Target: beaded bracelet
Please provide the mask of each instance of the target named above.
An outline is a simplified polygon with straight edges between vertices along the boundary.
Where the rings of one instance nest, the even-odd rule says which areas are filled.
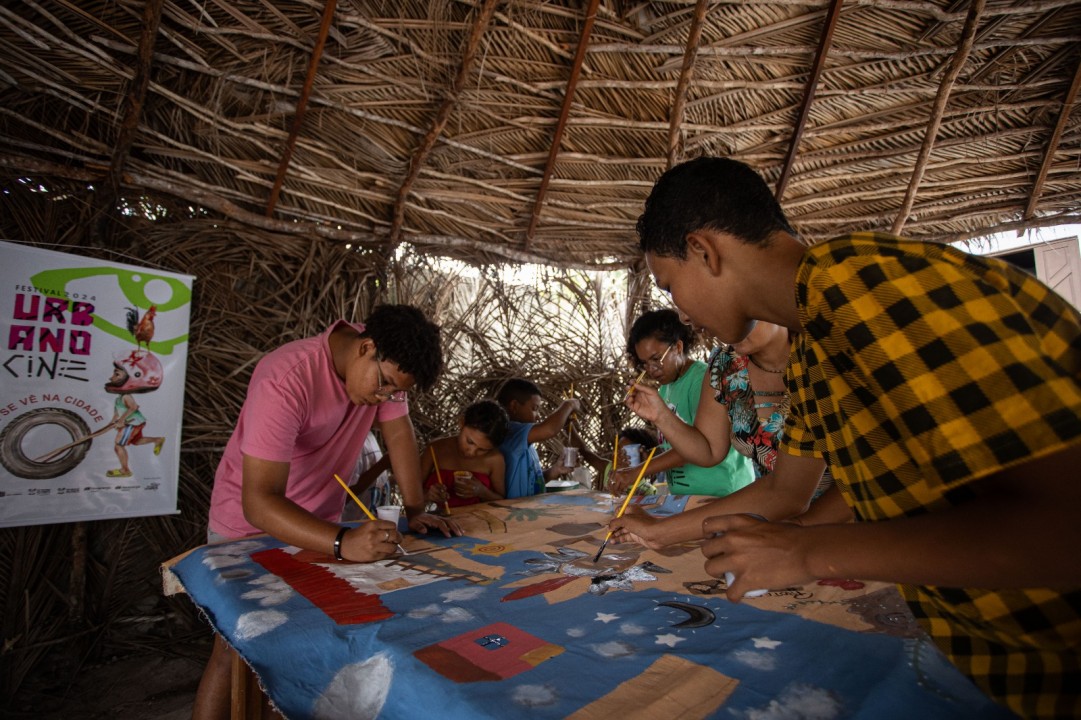
[[[344,561],[341,551],[341,547],[344,536],[349,529],[347,526],[342,526],[339,530],[333,544],[333,553],[336,560],[340,561]]]

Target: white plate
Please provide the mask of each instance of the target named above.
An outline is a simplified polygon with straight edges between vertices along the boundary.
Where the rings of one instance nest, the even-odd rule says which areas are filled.
[[[578,482],[572,479],[557,479],[546,482],[546,488],[568,488],[578,486]]]

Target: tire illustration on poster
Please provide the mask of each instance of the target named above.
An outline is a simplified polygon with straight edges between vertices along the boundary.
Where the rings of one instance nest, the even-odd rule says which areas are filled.
[[[23,414],[7,425],[0,434],[0,464],[15,476],[27,479],[48,479],[60,476],[72,470],[85,458],[92,440],[90,428],[84,420],[74,412],[59,408],[41,408]],[[56,453],[56,449],[70,445],[66,450]]]

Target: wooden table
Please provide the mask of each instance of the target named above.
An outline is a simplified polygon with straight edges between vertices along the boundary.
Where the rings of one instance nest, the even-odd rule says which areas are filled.
[[[611,545],[597,565],[592,562],[614,507],[609,496],[583,489],[455,509],[455,517],[468,535],[458,538],[405,536],[406,556],[371,564],[338,563],[328,556],[301,551],[264,536],[199,548],[165,565],[166,592],[185,591],[256,675],[277,708],[288,718],[495,718],[525,715],[542,718],[741,717],[815,709],[822,717],[911,718],[1012,717],[985,698],[943,658],[917,630],[893,586],[842,579],[773,591],[764,597],[732,605],[724,596],[724,582],[706,575],[697,543],[652,552],[635,545]],[[678,511],[687,499],[662,496],[649,501],[658,515]],[[239,666],[242,687],[253,687]],[[238,704],[254,704],[248,694]]]

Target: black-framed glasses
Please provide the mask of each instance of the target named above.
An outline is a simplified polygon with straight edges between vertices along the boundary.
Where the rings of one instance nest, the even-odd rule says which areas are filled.
[[[384,400],[394,402],[405,402],[407,398],[407,394],[405,390],[401,390],[386,381],[381,369],[382,357],[376,357],[376,364],[379,386],[373,393],[378,397]]]

